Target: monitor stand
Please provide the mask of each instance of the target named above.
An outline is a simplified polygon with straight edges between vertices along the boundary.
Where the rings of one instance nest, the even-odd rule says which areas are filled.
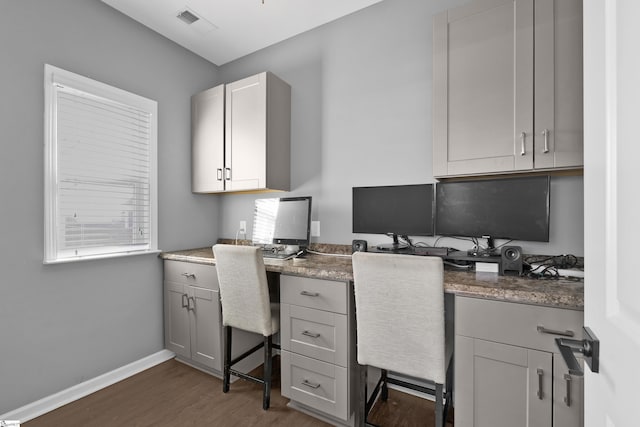
[[[393,242],[394,243],[387,244],[377,245],[377,249],[381,251],[397,251],[401,250],[406,249],[409,247],[406,243],[400,243],[398,240],[398,235],[396,234],[392,234]]]

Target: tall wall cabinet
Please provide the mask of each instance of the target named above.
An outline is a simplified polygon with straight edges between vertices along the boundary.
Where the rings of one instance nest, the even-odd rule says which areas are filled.
[[[504,427],[516,426],[565,427],[581,427],[583,423],[583,385],[581,377],[571,376],[555,344],[554,337],[573,334],[577,337],[582,331],[583,313],[579,311],[479,299],[455,296],[455,422],[464,426],[481,426]]]
[[[198,193],[234,192],[275,190],[288,191],[290,186],[290,142],[291,86],[270,72],[264,72],[229,84],[217,86],[192,96],[192,191]]]
[[[575,169],[583,166],[582,76],[582,0],[479,0],[434,16],[433,77],[433,168],[435,177],[446,177],[558,169]]]

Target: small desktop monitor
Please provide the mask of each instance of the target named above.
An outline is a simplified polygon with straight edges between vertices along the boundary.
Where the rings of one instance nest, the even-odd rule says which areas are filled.
[[[550,204],[550,180],[548,176],[529,177],[443,182],[438,183],[436,187],[436,208],[435,231],[436,235],[495,238],[525,241],[549,242]]]
[[[255,201],[252,244],[256,245],[290,245],[302,248],[308,247],[310,237],[311,197],[288,197],[286,198],[275,198],[259,199]]]
[[[352,198],[352,233],[371,234],[387,234],[393,237],[395,247],[389,247],[393,249],[397,248],[397,236],[430,236],[434,234],[433,221],[433,205],[434,193],[433,184],[419,184],[413,185],[376,186],[372,187],[354,187]]]

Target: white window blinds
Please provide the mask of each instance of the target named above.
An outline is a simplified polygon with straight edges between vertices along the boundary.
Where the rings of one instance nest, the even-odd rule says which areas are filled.
[[[45,263],[62,262],[81,259],[141,253],[157,250],[157,199],[156,180],[157,106],[156,102],[51,66],[45,66],[46,117],[45,212]]]

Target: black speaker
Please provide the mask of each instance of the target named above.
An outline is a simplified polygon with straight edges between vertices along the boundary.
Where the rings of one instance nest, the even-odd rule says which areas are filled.
[[[353,240],[352,243],[352,252],[365,252],[367,251],[367,247],[368,245],[366,240]]]
[[[519,246],[504,246],[501,251],[501,255],[500,272],[501,275],[522,275],[523,269],[522,248]]]

